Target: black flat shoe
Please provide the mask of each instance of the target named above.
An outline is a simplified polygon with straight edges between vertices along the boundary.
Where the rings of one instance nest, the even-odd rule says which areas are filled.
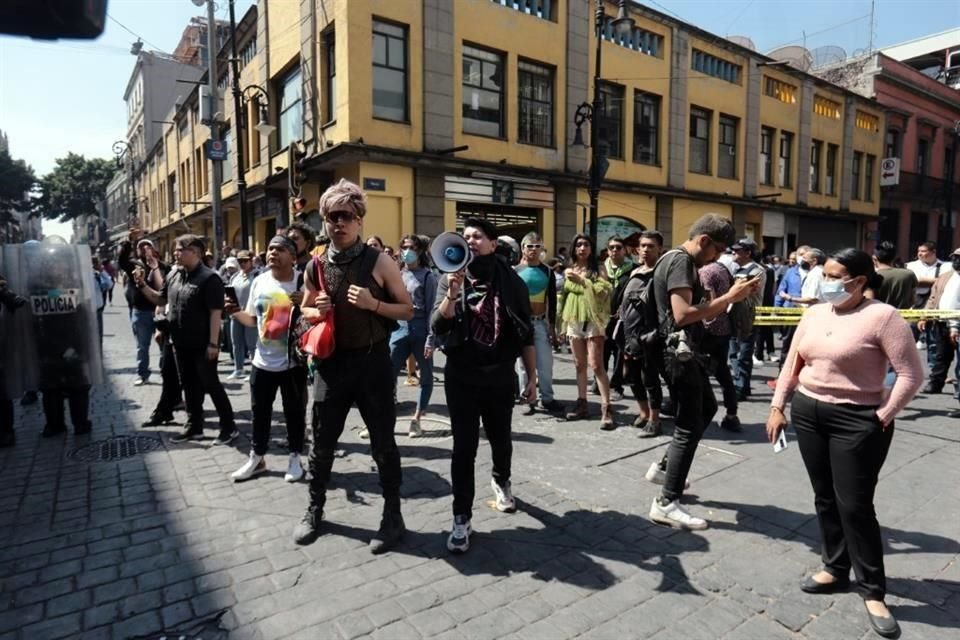
[[[884,638],[899,638],[901,631],[899,626],[892,614],[886,617],[873,615],[865,605],[869,621],[874,632]]]
[[[821,583],[814,580],[812,576],[808,576],[801,583],[800,587],[803,592],[814,594],[831,594],[846,591],[850,585],[849,579],[844,579],[836,578],[833,582],[827,583]]]

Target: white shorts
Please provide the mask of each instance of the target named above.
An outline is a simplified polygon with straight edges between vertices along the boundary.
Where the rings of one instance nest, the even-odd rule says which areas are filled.
[[[586,339],[598,337],[605,337],[605,330],[598,327],[591,321],[586,323],[568,323],[566,328],[565,335],[571,339]]]

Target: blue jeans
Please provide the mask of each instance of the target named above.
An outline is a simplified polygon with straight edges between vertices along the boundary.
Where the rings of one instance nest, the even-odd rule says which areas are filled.
[[[553,349],[549,337],[548,325],[545,318],[532,319],[532,324],[534,331],[534,344],[536,356],[536,363],[538,386],[541,404],[551,403],[554,399],[554,392],[552,384]],[[525,389],[527,382],[526,372],[521,357],[517,363],[517,371],[519,379],[519,386],[521,392]]]
[[[409,356],[412,354],[420,370],[420,392],[417,404],[417,411],[423,411],[428,405],[433,391],[433,358],[425,358],[424,354],[426,343],[427,330],[425,324],[401,322],[399,328],[391,335],[390,348],[395,380]]]
[[[131,310],[131,320],[133,332],[137,343],[137,373],[140,378],[144,380],[148,379],[150,375],[149,351],[155,329],[154,316],[153,310],[139,310],[135,308]]]
[[[230,328],[232,353],[235,371],[242,371],[247,357],[252,355],[255,349],[257,340],[257,329],[252,327],[247,327],[234,318],[230,318]]]
[[[753,364],[754,349],[756,338],[756,329],[750,335],[743,339],[731,336],[730,349],[730,361],[736,389],[739,394],[748,396],[751,392],[751,383]]]

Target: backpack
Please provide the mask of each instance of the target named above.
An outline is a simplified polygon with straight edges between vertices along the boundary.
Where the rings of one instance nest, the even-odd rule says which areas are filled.
[[[756,313],[757,299],[752,295],[732,305],[728,315],[731,323],[732,335],[738,339],[745,339],[749,337],[753,330]],[[745,274],[749,278],[761,273],[765,274],[765,269],[754,262],[754,266],[758,269],[751,269]],[[738,273],[742,270],[738,269]]]
[[[622,302],[619,309],[619,327],[614,336],[620,336],[619,340],[624,346],[625,353],[634,358],[640,358],[647,349],[663,344],[667,332],[660,324],[654,288],[654,275],[661,262],[666,256],[679,251],[675,249],[664,253],[658,260],[646,281],[638,275],[630,278],[624,291]]]

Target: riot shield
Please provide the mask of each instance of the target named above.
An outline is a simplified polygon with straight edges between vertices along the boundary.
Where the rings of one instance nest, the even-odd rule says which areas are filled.
[[[94,280],[89,247],[85,246],[45,242],[35,245],[26,245],[21,248],[21,273],[26,285],[22,294],[28,301],[30,324],[29,352],[31,361],[26,373],[32,378],[32,388],[43,390],[49,388],[74,388],[101,383],[103,378],[93,292]]]
[[[31,380],[35,378],[30,371],[33,360],[29,346],[31,339],[31,317],[25,293],[27,284],[21,267],[21,253],[22,245],[6,244],[0,246],[0,273],[7,282],[6,293],[0,301],[0,393],[11,399],[16,399],[25,391],[31,389]]]

